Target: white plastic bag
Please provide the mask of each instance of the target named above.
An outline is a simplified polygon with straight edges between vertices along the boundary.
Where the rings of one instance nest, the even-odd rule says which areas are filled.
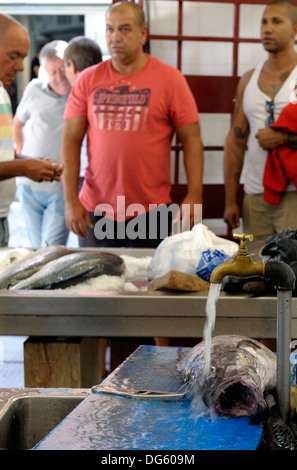
[[[150,280],[164,275],[171,270],[177,270],[186,273],[198,276],[204,280],[209,282],[211,273],[215,267],[224,261],[233,257],[238,250],[238,244],[234,242],[217,236],[203,224],[199,223],[192,228],[192,230],[171,236],[163,240],[157,248],[148,267],[148,279]]]

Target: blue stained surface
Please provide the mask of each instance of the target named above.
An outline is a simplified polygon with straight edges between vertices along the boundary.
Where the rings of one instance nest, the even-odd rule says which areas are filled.
[[[134,398],[97,392],[91,394],[47,436],[34,448],[40,450],[70,449],[81,450],[85,449],[108,450],[132,449],[143,450],[247,450],[256,449],[261,439],[261,426],[249,426],[249,418],[226,418],[205,416],[196,419],[193,414],[190,401],[186,399],[175,401],[152,400],[143,398]],[[182,381],[176,370],[176,361],[188,348],[146,346],[142,346],[103,382],[116,387],[174,392],[182,391]]]

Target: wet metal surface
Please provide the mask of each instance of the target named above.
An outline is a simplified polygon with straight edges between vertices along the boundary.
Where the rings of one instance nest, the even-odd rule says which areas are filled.
[[[141,346],[103,382],[103,386],[114,389],[114,393],[102,393],[97,387],[93,387],[93,392],[34,448],[38,450],[87,450],[152,449],[157,450],[234,449],[255,449],[261,438],[261,426],[249,426],[249,418],[221,418],[217,417],[213,420],[207,416],[194,420],[189,401],[184,396],[174,400],[165,398],[153,399],[144,396],[133,398],[133,393],[128,397],[117,393],[118,389],[135,391],[144,390],[170,393],[183,392],[182,380],[176,370],[176,360],[189,348],[145,346]]]

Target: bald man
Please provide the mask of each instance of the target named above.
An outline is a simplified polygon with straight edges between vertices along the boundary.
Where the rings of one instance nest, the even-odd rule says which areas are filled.
[[[26,176],[34,181],[38,181],[59,179],[62,171],[62,166],[58,169],[49,161],[38,159],[31,159],[15,154],[12,121],[12,110],[10,98],[5,88],[10,85],[15,78],[18,72],[24,71],[23,60],[28,54],[30,45],[30,41],[26,31],[22,25],[10,16],[1,14],[0,17],[0,246],[7,246],[9,237],[7,218],[10,206],[15,197],[15,177],[20,176]]]

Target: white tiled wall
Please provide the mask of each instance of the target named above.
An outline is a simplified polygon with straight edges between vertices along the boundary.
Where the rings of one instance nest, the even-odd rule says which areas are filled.
[[[202,75],[231,76],[233,72],[232,68],[233,46],[231,42],[207,41],[207,37],[229,38],[233,37],[235,6],[231,4],[185,1],[183,5],[183,12],[182,31],[184,36],[200,36],[205,37],[205,41],[182,41],[182,55],[181,70],[186,75]],[[145,1],[144,7],[149,19],[149,30],[150,34],[175,35],[178,31],[178,2],[167,0]],[[222,114],[201,114],[201,128],[203,143],[207,146],[223,146],[227,134],[230,128],[231,116]],[[241,5],[240,10],[239,37],[244,38],[259,38],[260,22],[265,5]],[[261,44],[242,43],[239,47],[238,66],[238,75],[241,75],[266,57],[265,52]],[[223,183],[223,151],[205,151],[204,183]],[[177,41],[171,40],[150,40],[150,53],[161,60],[173,66],[177,67]],[[181,159],[179,167],[179,183],[185,183],[186,179],[181,154]]]
[[[197,31],[200,36],[231,37],[233,36],[234,5],[226,3],[219,3],[195,2],[185,1],[183,5],[183,31],[185,35],[192,36],[197,36]]]
[[[224,145],[225,138],[230,128],[230,115],[226,114],[213,114],[201,113],[201,119],[200,123],[203,142],[205,146],[213,146],[218,147]],[[210,184],[218,184],[223,183],[223,171],[222,152],[218,150],[209,150],[204,153],[205,158],[204,169],[204,182]],[[179,172],[179,183],[184,184],[186,183],[186,177],[182,159],[183,157],[181,153],[180,157]],[[174,160],[174,155],[171,156]],[[173,168],[172,170],[172,177],[173,175]]]
[[[154,34],[175,35],[178,33],[178,24],[177,20],[178,16],[178,2],[175,1],[165,0],[152,1],[154,2],[144,1],[144,9],[149,26],[149,30],[150,34]]]
[[[171,66],[176,67],[177,65],[177,41],[171,40],[162,41],[162,40],[150,41],[150,54]]]
[[[266,59],[267,55],[261,44],[249,43],[240,43],[239,46],[238,69],[238,75],[240,76],[252,68],[257,64],[262,61]]]
[[[234,5],[228,3],[204,2],[184,1],[183,6],[183,18],[182,27],[184,36],[193,36],[227,38],[233,37]],[[205,41],[201,42],[183,41],[183,52],[186,56],[182,65],[187,70],[181,69],[184,74],[225,75],[232,75],[231,65],[232,61],[232,46],[229,42],[222,43]],[[149,30],[150,34],[176,35],[178,31],[178,2],[167,0],[146,0],[144,4],[149,20]],[[259,38],[260,22],[264,5],[248,5],[240,5],[239,38]],[[252,68],[264,54],[261,45],[245,44],[239,54],[239,62],[248,68]],[[150,43],[152,55],[159,56],[159,50],[163,60],[173,65],[177,65],[175,57],[175,64],[172,64],[172,53],[173,41],[162,41],[161,52],[159,41],[151,39]],[[255,54],[254,50],[260,50]]]
[[[239,34],[239,37],[244,38],[259,38],[260,32],[260,20],[265,7],[265,5],[241,5],[240,8]]]
[[[183,13],[182,32],[184,36],[198,36],[205,37],[205,41],[182,41],[182,52],[181,71],[186,75],[200,75],[231,76],[233,72],[233,44],[229,42],[206,41],[208,37],[229,38],[233,37],[234,25],[235,6],[231,4],[186,1],[183,5]],[[145,9],[149,14],[149,30],[150,34],[174,35],[178,34],[178,6],[177,2],[166,0],[145,1]],[[205,146],[223,146],[231,123],[231,115],[221,114],[208,114],[200,113],[201,121],[200,120],[202,138]],[[265,5],[240,5],[239,38],[259,38],[261,18]],[[238,50],[238,67],[237,74],[241,75],[252,68],[267,56],[261,44],[247,43],[240,43]],[[223,183],[223,152],[215,150],[205,151],[204,178],[204,183],[212,184]],[[171,40],[150,40],[150,53],[172,66],[177,66],[177,41]],[[181,153],[179,165],[179,183],[186,183],[186,178]],[[209,221],[210,226],[215,232],[222,233],[223,221]],[[172,154],[172,162],[176,156]]]
[[[227,76],[232,76],[232,56],[233,48],[231,43],[214,42],[206,41],[185,41],[182,45],[182,62],[181,71],[186,75],[204,75]]]

